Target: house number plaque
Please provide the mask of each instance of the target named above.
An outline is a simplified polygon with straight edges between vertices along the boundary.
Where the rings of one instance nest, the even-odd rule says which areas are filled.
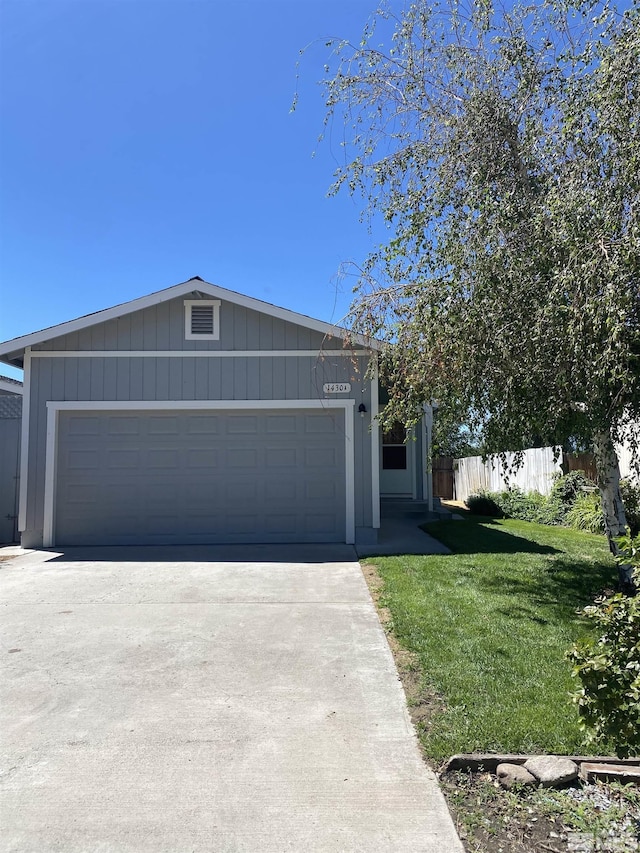
[[[325,383],[323,386],[323,391],[325,394],[332,393],[349,393],[351,390],[351,384],[344,382],[337,382],[333,383]]]

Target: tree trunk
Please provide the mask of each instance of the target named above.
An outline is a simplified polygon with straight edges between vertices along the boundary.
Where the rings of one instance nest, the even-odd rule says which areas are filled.
[[[610,549],[615,558],[620,552],[615,539],[626,534],[626,517],[619,486],[620,482],[620,473],[617,455],[609,430],[595,433],[593,442],[597,476],[597,482],[600,492],[606,534],[608,538]],[[629,590],[634,589],[633,578],[633,569],[631,565],[618,564],[619,581],[622,589]]]

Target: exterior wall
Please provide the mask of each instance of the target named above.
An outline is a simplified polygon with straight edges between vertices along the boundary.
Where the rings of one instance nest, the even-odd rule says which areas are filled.
[[[0,544],[15,542],[17,531],[17,491],[19,471],[21,418],[22,410],[22,399],[21,395],[5,394],[0,394]]]
[[[43,350],[47,351],[140,350],[257,350],[310,349],[319,351],[326,349],[342,349],[342,339],[329,338],[320,333],[229,302],[222,302],[220,308],[220,339],[216,341],[204,340],[185,340],[184,300],[198,297],[198,291],[88,328],[81,331],[59,337],[33,347],[33,351]]]
[[[308,400],[350,398],[355,400],[355,531],[373,527],[371,453],[371,381],[365,377],[369,356],[346,353],[339,339],[327,340],[321,334],[229,303],[221,303],[221,341],[185,341],[183,297],[38,346],[31,353],[29,375],[25,388],[29,395],[29,453],[27,502],[22,544],[33,548],[42,544],[44,513],[44,491],[47,436],[47,401],[166,401],[169,409],[172,401]],[[350,382],[350,394],[323,394],[323,383]],[[100,350],[150,351],[149,356],[100,356]],[[270,350],[308,350],[310,355],[272,356]],[[215,354],[246,350],[256,353],[250,356]],[[175,356],[154,356],[156,350],[177,352]],[[203,349],[207,354],[190,357],[183,353]],[[356,411],[362,402],[368,411],[363,417]],[[61,355],[43,355],[51,350]],[[331,347],[340,354],[330,354]],[[83,356],[71,355],[79,350]]]

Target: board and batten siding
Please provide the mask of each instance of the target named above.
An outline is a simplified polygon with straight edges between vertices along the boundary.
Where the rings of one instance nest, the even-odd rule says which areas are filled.
[[[158,350],[285,350],[310,350],[343,349],[342,339],[326,336],[319,332],[225,301],[220,304],[220,340],[185,340],[184,299],[197,298],[198,294],[194,293],[175,299],[66,335],[61,336],[33,347],[33,351]]]
[[[31,359],[29,390],[30,429],[27,503],[23,543],[33,547],[41,544],[44,519],[44,487],[47,437],[47,401],[166,401],[170,410],[172,401],[196,401],[299,400],[335,399],[336,395],[323,394],[324,382],[350,382],[351,392],[339,397],[354,399],[355,529],[372,527],[371,404],[371,382],[367,376],[368,356],[329,352],[343,348],[340,339],[327,339],[317,332],[228,303],[221,304],[221,341],[189,341],[184,339],[184,310],[182,298],[39,345]],[[135,351],[176,350],[177,356],[100,356],[100,350],[121,350]],[[189,357],[182,354],[193,349],[238,351],[238,355]],[[312,350],[317,349],[312,355],[270,356],[269,349]],[[264,350],[266,355],[242,357],[242,350]],[[48,357],[44,352],[68,352],[64,357]],[[363,417],[356,411],[362,402],[368,411]],[[72,353],[80,351],[91,356],[75,357]]]

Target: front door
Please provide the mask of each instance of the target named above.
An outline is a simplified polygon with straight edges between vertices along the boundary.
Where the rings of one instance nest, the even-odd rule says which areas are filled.
[[[404,424],[396,423],[391,429],[382,432],[381,451],[380,492],[382,496],[415,497],[414,473],[415,445],[411,430],[408,435]]]

